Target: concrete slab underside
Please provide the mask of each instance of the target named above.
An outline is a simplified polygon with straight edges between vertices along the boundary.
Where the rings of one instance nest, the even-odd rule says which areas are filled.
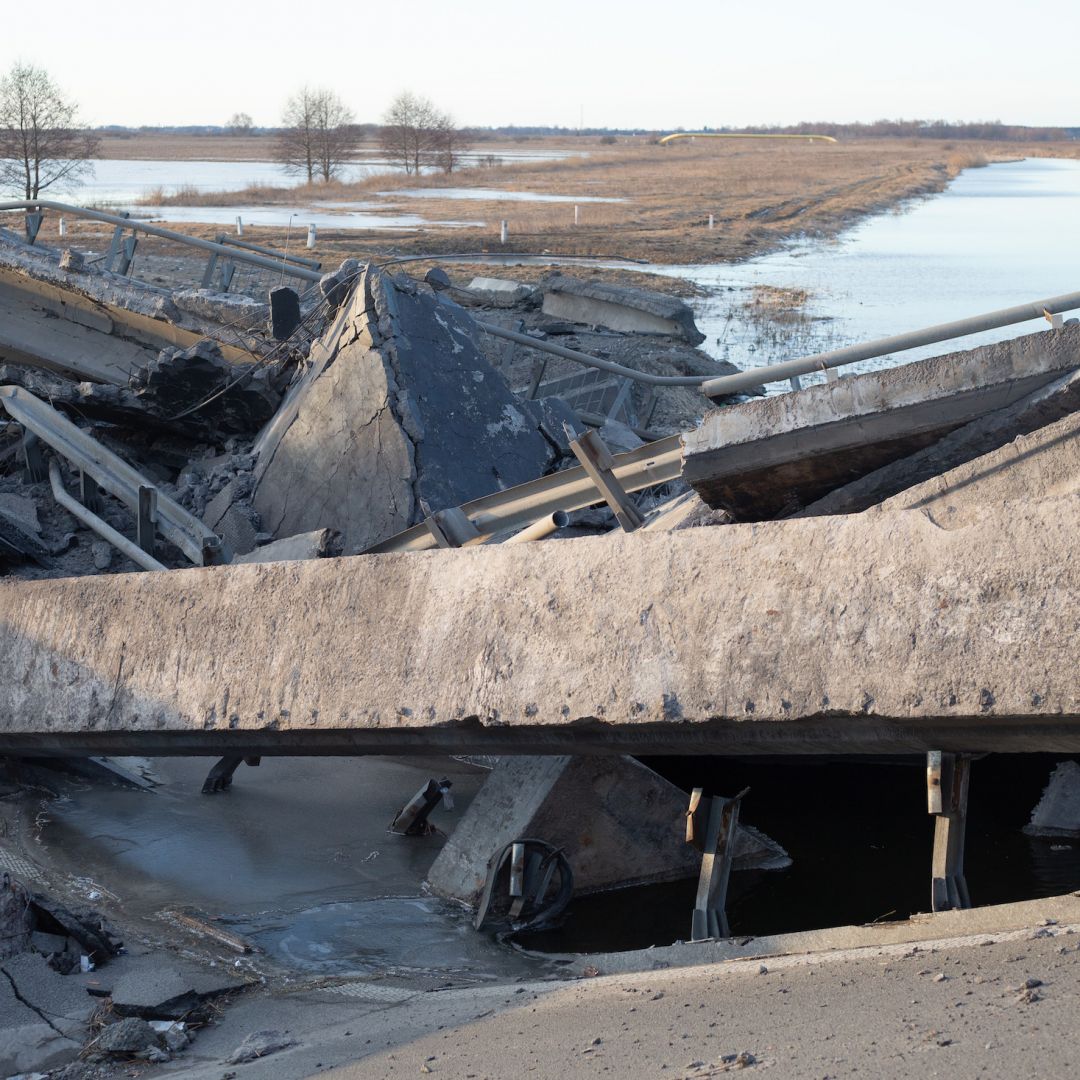
[[[1080,520],[1080,497],[1004,506],[962,529],[943,530],[918,511],[468,549],[0,585],[0,752],[218,753],[233,747],[253,752],[368,753],[414,751],[557,753],[876,753],[926,750],[1080,750],[1080,696],[1074,650],[1080,626],[1080,565],[1071,557]]]
[[[976,418],[1011,406],[1080,365],[1080,327],[1066,327],[809,387],[797,393],[776,395],[711,412],[697,429],[684,435],[684,478],[710,506],[726,509],[738,520],[753,521],[794,514],[835,489],[921,451]]]

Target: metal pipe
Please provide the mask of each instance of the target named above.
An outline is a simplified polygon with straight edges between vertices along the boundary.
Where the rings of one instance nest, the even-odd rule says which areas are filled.
[[[708,379],[702,385],[703,393],[712,398],[739,393],[763,384],[830,369],[859,361],[1044,317],[1080,308],[1080,291],[1047,299],[998,310],[865,343],[764,367],[744,371],[737,374]]]
[[[566,512],[559,510],[540,519],[508,539],[504,543],[522,543],[541,539],[562,528],[566,527],[569,523],[569,517]]]
[[[79,207],[51,200],[0,202],[0,211],[15,211],[45,208],[126,228],[130,227],[139,231],[198,248],[280,273],[283,266],[282,260],[248,253],[233,246],[228,246],[181,233],[138,220]],[[317,283],[321,278],[322,274],[294,264],[290,261],[285,264],[285,272],[291,276]]]
[[[459,507],[479,533],[478,540],[517,527],[526,526],[558,510],[569,511],[584,508],[603,501],[603,496],[580,465],[463,504]],[[680,478],[682,468],[681,436],[674,435],[615,456],[614,474],[625,491],[632,492]],[[428,550],[437,546],[431,531],[422,523],[364,550],[363,554]]]
[[[546,342],[522,333],[484,322],[477,322],[478,327],[486,333],[538,349],[585,365],[614,373],[635,381],[651,385],[670,386],[691,386],[698,387],[709,380],[711,376],[659,376],[646,373],[572,349]]]
[[[51,488],[57,503],[99,535],[135,563],[150,571],[167,570],[166,566],[141,549],[138,545],[113,528],[79,502],[66,491],[56,459],[51,457],[48,466]]]

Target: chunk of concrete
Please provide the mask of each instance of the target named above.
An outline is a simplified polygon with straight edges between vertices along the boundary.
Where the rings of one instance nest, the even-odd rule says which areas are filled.
[[[114,979],[106,972],[96,994],[110,996],[112,1012],[123,1017],[140,1017],[146,1020],[181,1020],[206,1014],[207,1002],[244,987],[245,983],[227,974],[208,971],[172,957],[150,954],[125,963]]]
[[[929,446],[872,472],[834,491],[814,502],[793,517],[857,512],[911,489],[977,458],[982,458],[1021,436],[1030,434],[1080,410],[1080,372],[1070,372],[1011,405],[986,414],[955,430]]]
[[[667,335],[680,338],[695,346],[706,339],[696,326],[691,308],[679,298],[649,290],[577,279],[556,273],[544,282],[543,314],[591,326],[601,326],[616,331]]]
[[[360,278],[340,317],[312,351],[312,365],[255,445],[259,454],[254,501],[266,531],[279,538],[326,527],[342,532],[346,553],[358,552],[442,510],[541,475],[556,455],[534,421],[475,347],[476,326],[461,309],[419,286],[399,282],[371,267]]]
[[[538,290],[532,286],[511,280],[487,277],[475,277],[469,284],[468,291],[474,299],[481,303],[496,307],[513,307],[538,294]]]
[[[296,1045],[298,1041],[285,1033],[272,1030],[262,1030],[250,1033],[226,1060],[226,1064],[242,1064],[265,1057]]]
[[[234,563],[261,563],[285,561],[301,561],[310,559],[336,557],[342,553],[342,538],[335,530],[321,529],[272,542],[234,559]]]
[[[153,1047],[163,1048],[165,1039],[146,1020],[136,1017],[125,1017],[116,1022],[106,1025],[90,1045],[89,1049],[95,1052],[123,1057],[134,1056],[142,1053]]]
[[[484,887],[490,861],[512,842],[525,837],[543,840],[564,851],[574,875],[574,892],[579,895],[634,885],[683,879],[698,874],[702,854],[685,842],[687,794],[632,757],[501,757],[431,867],[427,879],[432,892],[476,907]],[[740,826],[736,839],[735,868],[783,868],[791,862],[781,847],[750,827]]]
[[[1063,761],[1054,768],[1040,801],[1034,809],[1029,824],[1023,829],[1026,834],[1036,836],[1055,836],[1080,837],[1080,765],[1074,761]]]
[[[1080,366],[1080,327],[1066,327],[892,368],[848,377],[792,393],[732,405],[708,414],[696,430],[685,434],[683,476],[711,506],[725,508],[741,521],[755,521],[793,514],[840,487],[901,458],[907,458],[978,417],[1009,406]]]

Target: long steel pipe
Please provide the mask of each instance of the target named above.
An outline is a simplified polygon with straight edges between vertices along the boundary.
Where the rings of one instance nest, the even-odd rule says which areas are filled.
[[[134,228],[141,232],[202,249],[233,260],[280,272],[283,267],[283,261],[247,252],[241,249],[187,235],[139,220],[84,208],[51,200],[0,202],[0,211],[25,211],[39,209],[51,209],[70,215],[90,219],[125,228]],[[290,263],[284,263],[285,272],[290,276],[317,283],[322,277],[321,273]]]
[[[49,458],[48,469],[52,491],[57,503],[137,564],[150,571],[167,570],[167,567],[89,510],[66,491],[56,458]]]
[[[1075,292],[900,334],[769,366],[745,370],[737,374],[708,379],[703,382],[702,389],[707,396],[714,398],[744,392],[757,386],[885,355],[1031,320],[1080,308],[1080,292]]]
[[[541,350],[591,367],[611,372],[635,381],[651,385],[668,386],[700,386],[709,380],[711,376],[659,376],[643,372],[569,348],[557,345],[489,323],[477,322],[478,327],[488,334]]]

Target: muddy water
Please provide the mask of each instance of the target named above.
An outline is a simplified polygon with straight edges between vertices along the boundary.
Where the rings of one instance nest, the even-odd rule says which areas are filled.
[[[439,836],[415,840],[386,832],[396,811],[432,776],[450,776],[456,801],[455,811],[437,810],[431,820],[449,832],[486,775],[446,759],[412,763],[376,758],[266,758],[258,769],[240,766],[230,792],[206,797],[199,792],[212,758],[171,758],[147,763],[158,785],[152,792],[95,783],[65,782],[60,798],[48,804],[41,837],[47,856],[60,868],[110,891],[130,915],[147,916],[178,906],[222,918],[263,948],[269,958],[289,969],[315,975],[367,974],[386,969],[513,976],[527,962],[471,929],[460,908],[422,895],[421,883],[443,840]]]
[[[709,266],[652,266],[654,272],[692,280],[710,293],[695,303],[698,324],[707,336],[706,350],[741,367],[754,367],[1074,291],[1080,289],[1080,160],[1030,159],[964,171],[942,194],[911,202],[896,211],[871,217],[833,241],[799,242],[777,253],[740,263]],[[743,307],[755,286],[806,289],[811,296],[800,317],[786,323],[746,318]],[[948,351],[952,345],[934,345],[845,367],[848,372],[885,367]],[[966,348],[1047,328],[1045,322],[1035,321],[964,338],[955,347]]]

